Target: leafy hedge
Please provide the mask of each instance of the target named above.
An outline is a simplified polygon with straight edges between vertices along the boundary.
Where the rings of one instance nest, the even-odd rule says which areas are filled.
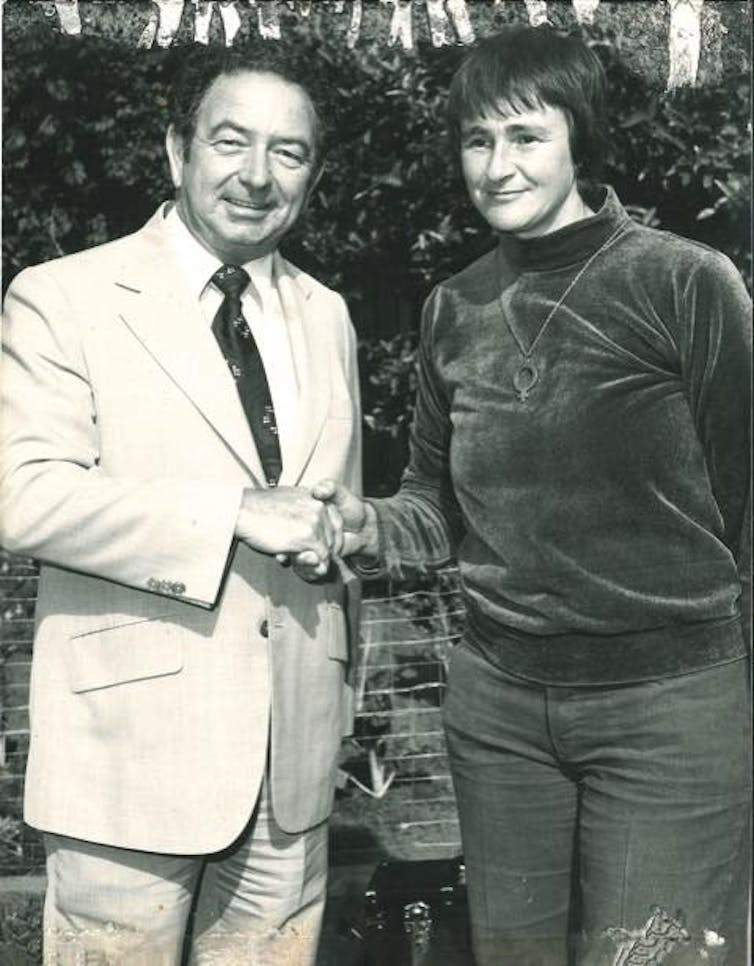
[[[285,243],[286,254],[346,296],[362,343],[362,384],[367,434],[367,479],[372,492],[388,491],[395,483],[403,458],[413,387],[413,341],[421,303],[433,283],[465,264],[495,242],[468,202],[443,131],[444,94],[462,52],[454,47],[410,53],[367,40],[352,52],[313,19],[308,25],[289,24],[279,45],[285,57],[304,65],[330,122],[332,147],[326,170],[304,222]],[[163,149],[166,81],[180,52],[138,50],[92,36],[78,42],[43,27],[27,29],[5,52],[3,230],[5,285],[22,267],[126,233],[141,225],[171,189]],[[627,70],[621,53],[625,39],[600,26],[588,34],[605,59],[612,85],[612,155],[607,175],[636,218],[689,235],[728,252],[750,284],[749,209],[749,82],[747,74],[670,96],[649,88]],[[248,43],[250,57],[263,41]]]

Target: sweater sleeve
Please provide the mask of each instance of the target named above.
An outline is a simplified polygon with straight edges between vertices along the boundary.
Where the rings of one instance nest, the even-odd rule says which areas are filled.
[[[451,562],[464,528],[451,481],[449,459],[451,433],[450,402],[435,365],[435,328],[441,293],[436,288],[424,306],[418,355],[418,383],[416,407],[410,438],[409,463],[404,473],[399,491],[394,497],[370,501],[375,508],[379,530],[381,571],[397,580],[411,573],[421,573],[439,568]]]
[[[682,351],[683,374],[696,429],[703,448],[712,491],[723,521],[723,539],[737,563],[742,586],[741,609],[745,629],[751,619],[751,552],[750,535],[751,513],[751,301],[739,273],[726,256],[710,251],[691,276],[684,292],[682,312],[687,322],[688,340]]]

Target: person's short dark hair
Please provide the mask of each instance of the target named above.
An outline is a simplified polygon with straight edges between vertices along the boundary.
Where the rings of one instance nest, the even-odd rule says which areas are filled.
[[[461,123],[481,116],[498,114],[501,106],[508,106],[517,111],[536,110],[545,105],[562,109],[569,124],[571,154],[579,177],[588,181],[599,177],[605,151],[605,73],[599,58],[579,36],[562,34],[550,27],[510,26],[484,39],[470,51],[452,79],[448,102],[448,117],[454,148],[459,148]]]
[[[214,81],[220,77],[249,72],[270,74],[302,89],[311,102],[314,113],[315,169],[320,167],[324,159],[325,130],[322,117],[309,87],[301,75],[273,50],[255,51],[209,47],[200,47],[189,50],[182,60],[174,75],[169,91],[168,102],[169,122],[182,140],[184,155],[188,158],[196,126],[196,121],[202,100]]]

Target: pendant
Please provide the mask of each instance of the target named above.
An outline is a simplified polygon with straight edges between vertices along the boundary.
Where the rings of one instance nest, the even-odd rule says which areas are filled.
[[[518,394],[519,401],[525,402],[530,392],[538,380],[539,376],[538,371],[531,361],[525,361],[515,373],[513,377],[513,384]]]

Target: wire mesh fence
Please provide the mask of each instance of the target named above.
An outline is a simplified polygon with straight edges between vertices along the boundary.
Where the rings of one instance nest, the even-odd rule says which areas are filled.
[[[353,858],[362,850],[409,858],[451,854],[459,850],[459,833],[441,719],[448,656],[459,637],[464,614],[455,571],[445,571],[423,586],[396,593],[390,585],[378,593],[368,587],[362,614],[362,638],[357,678],[357,708],[354,738],[343,745],[343,787],[333,819],[333,850],[336,857]]]
[[[10,557],[3,553],[0,557],[0,730],[0,874],[38,868],[44,859],[38,836],[20,822],[24,770],[29,742],[28,696],[33,633],[33,619],[37,585],[37,567],[30,561]]]
[[[441,721],[448,655],[459,636],[464,614],[455,571],[448,570],[425,582],[400,591],[388,585],[366,585],[361,624],[362,638],[355,678],[357,694],[355,731],[342,747],[336,805],[331,824],[332,855],[335,862],[359,861],[377,854],[409,858],[453,854],[461,847]],[[22,823],[23,776],[29,740],[28,694],[38,570],[34,562],[0,553],[0,875],[36,871],[43,866],[43,852],[38,835]]]

